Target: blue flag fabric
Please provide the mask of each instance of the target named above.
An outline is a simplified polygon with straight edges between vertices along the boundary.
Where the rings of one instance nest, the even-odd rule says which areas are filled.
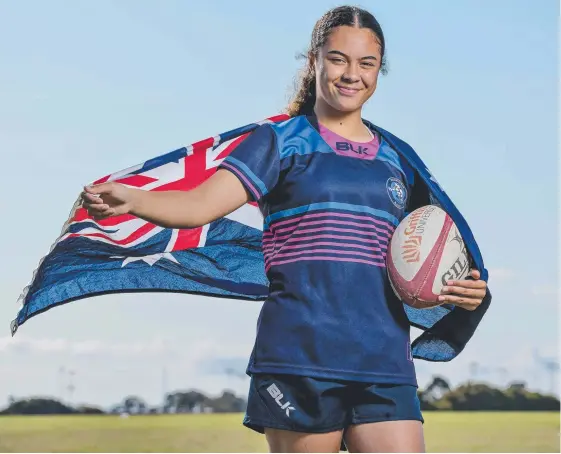
[[[40,262],[29,285],[25,288],[19,300],[22,306],[11,326],[12,336],[28,319],[56,306],[84,298],[113,293],[142,292],[176,292],[262,301],[268,296],[268,285],[261,248],[262,240],[263,218],[256,203],[247,204],[234,212],[203,227],[192,229],[166,229],[130,215],[119,216],[99,221],[90,218],[78,199],[51,250]],[[189,145],[100,179],[94,183],[113,181],[150,191],[188,190],[199,185],[213,174],[223,159],[256,128],[265,122],[280,122],[288,119],[288,115],[277,115]],[[431,361],[450,361],[463,350],[490,304],[491,296],[489,292],[482,305],[475,311],[456,310],[451,306],[441,306],[431,309],[418,310],[405,306],[411,324],[423,330],[421,336],[414,341],[412,347],[414,357]],[[425,191],[454,219],[478,270],[482,271],[482,280],[488,278],[479,249],[465,220],[409,145],[382,129],[370,124],[407,160],[420,176],[420,191]]]

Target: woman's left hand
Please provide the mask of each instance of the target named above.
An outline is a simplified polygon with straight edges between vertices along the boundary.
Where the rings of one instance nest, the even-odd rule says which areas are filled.
[[[452,281],[448,281],[446,286],[443,287],[438,300],[443,303],[452,304],[470,311],[475,310],[481,303],[486,294],[487,287],[487,283],[480,279],[480,272],[472,268],[470,275],[474,280],[463,279],[465,280]]]

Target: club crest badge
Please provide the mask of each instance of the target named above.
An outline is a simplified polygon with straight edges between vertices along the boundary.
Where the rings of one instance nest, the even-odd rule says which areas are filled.
[[[403,183],[399,179],[391,177],[387,181],[386,186],[389,197],[391,201],[396,207],[400,209],[404,209],[406,204],[407,196],[407,191]]]

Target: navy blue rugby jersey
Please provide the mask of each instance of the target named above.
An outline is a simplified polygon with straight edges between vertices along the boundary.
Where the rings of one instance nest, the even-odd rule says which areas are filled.
[[[256,340],[247,369],[247,373],[277,373],[377,383],[417,384],[410,347],[410,326],[402,304],[394,294],[389,284],[385,262],[386,253],[392,233],[406,214],[415,173],[382,138],[375,159],[369,160],[336,153],[321,136],[315,116],[298,116],[281,123],[261,125],[219,165],[234,173],[259,205],[264,217],[263,251],[270,290],[258,319]]]

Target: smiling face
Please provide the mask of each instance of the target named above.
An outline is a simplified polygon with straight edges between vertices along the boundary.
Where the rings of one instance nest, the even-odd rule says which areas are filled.
[[[314,62],[315,66],[317,98],[316,105],[321,109],[334,110],[347,113],[359,110],[375,91],[382,60],[380,42],[371,29],[346,26],[339,26],[332,30],[326,42],[319,50]]]

